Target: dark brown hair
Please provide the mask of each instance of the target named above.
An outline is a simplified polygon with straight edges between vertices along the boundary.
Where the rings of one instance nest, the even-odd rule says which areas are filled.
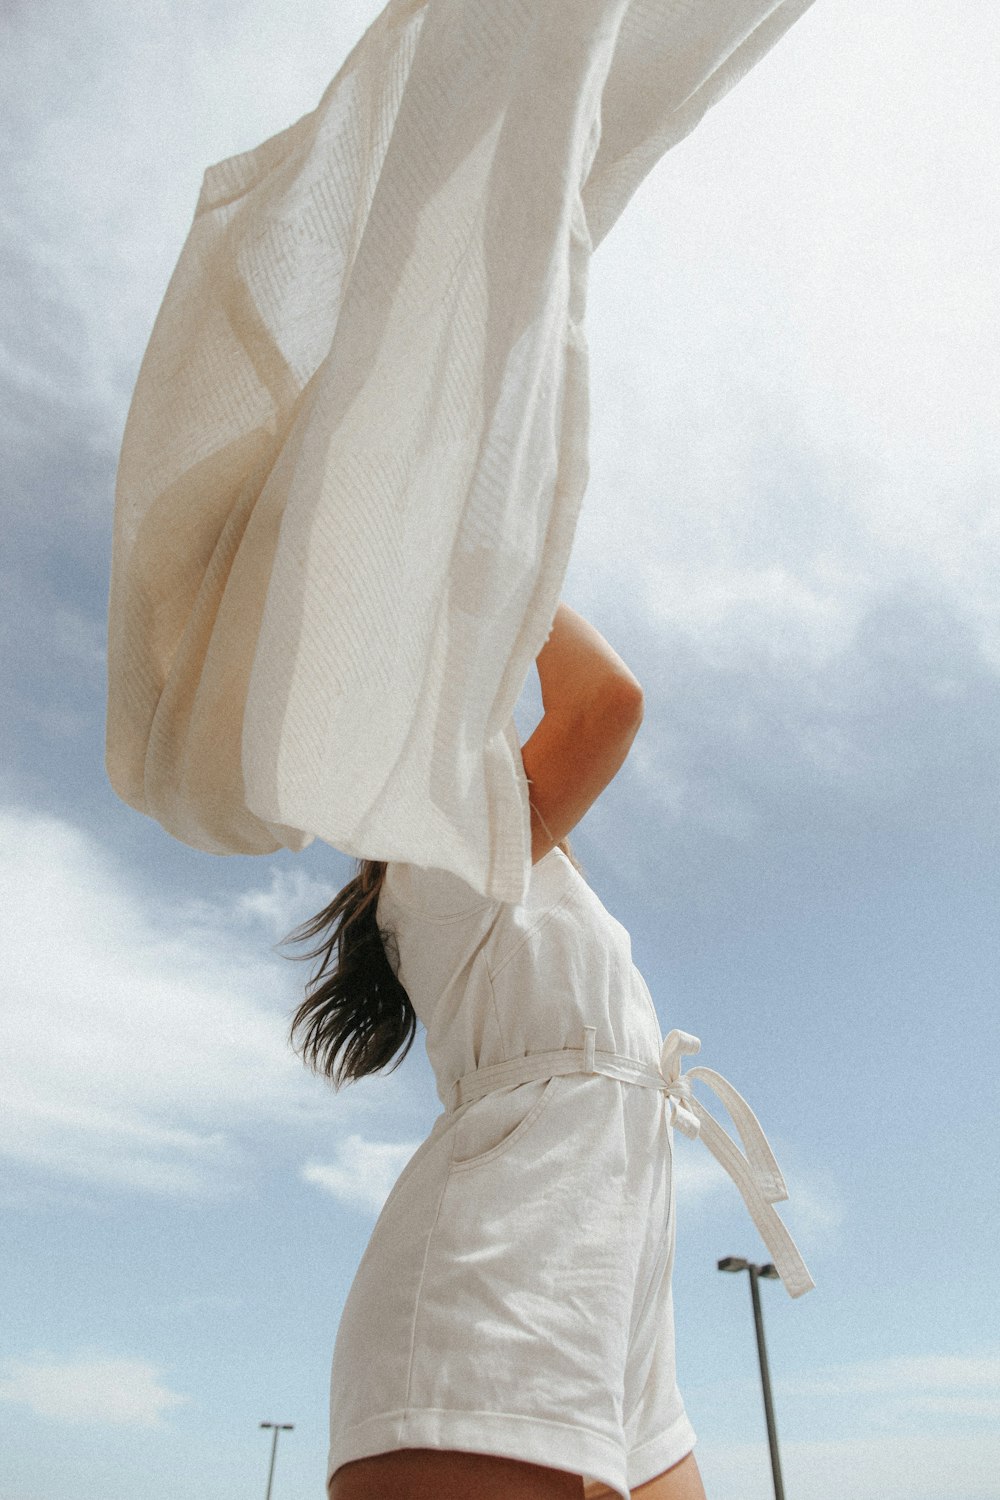
[[[305,998],[296,1011],[291,1024],[290,1038],[308,1066],[331,1079],[335,1087],[384,1069],[391,1071],[406,1057],[416,1032],[416,1014],[389,958],[397,959],[392,935],[377,928],[376,911],[387,863],[360,859],[355,877],[347,882],[329,905],[295,929],[284,942],[299,943],[320,937],[320,944],[295,958],[320,960],[308,983]]]
[[[398,954],[392,932],[378,928],[376,910],[387,867],[384,861],[358,860],[356,875],[343,886],[329,905],[295,929],[284,941],[295,945],[319,938],[319,944],[294,958],[320,960],[306,986],[306,996],[291,1020],[290,1039],[309,1068],[331,1079],[335,1087],[383,1070],[392,1072],[408,1053],[416,1034],[417,1020],[411,1001],[397,974]],[[565,838],[558,845],[577,870],[581,868]]]

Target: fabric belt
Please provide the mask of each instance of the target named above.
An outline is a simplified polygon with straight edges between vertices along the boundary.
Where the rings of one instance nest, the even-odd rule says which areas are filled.
[[[700,1065],[681,1073],[681,1057],[699,1053],[701,1040],[685,1032],[673,1029],[662,1043],[659,1069],[624,1055],[595,1049],[596,1027],[585,1026],[583,1046],[533,1053],[468,1073],[454,1083],[449,1106],[453,1110],[499,1089],[567,1074],[594,1073],[660,1090],[670,1101],[670,1122],[691,1139],[700,1138],[737,1187],[790,1296],[798,1297],[815,1285],[797,1248],[773,1205],[788,1198],[785,1182],[764,1132],[748,1104],[731,1084],[716,1071]],[[693,1095],[692,1080],[702,1081],[726,1108],[738,1132],[743,1150]]]

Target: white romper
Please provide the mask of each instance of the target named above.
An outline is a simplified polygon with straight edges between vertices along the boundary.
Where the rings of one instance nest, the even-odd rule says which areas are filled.
[[[754,1167],[696,1102],[675,1068],[665,1077],[659,1023],[647,986],[632,961],[630,939],[560,849],[535,864],[523,904],[490,902],[452,874],[392,862],[379,900],[378,921],[396,940],[399,976],[426,1031],[426,1044],[445,1111],[403,1171],[381,1213],[345,1304],[332,1363],[329,1474],[348,1461],[399,1448],[430,1447],[496,1454],[582,1474],[586,1486],[608,1485],[622,1496],[686,1456],[696,1441],[676,1384],[671,1283],[674,1238],[671,1122],[699,1129],[720,1160],[728,1154],[709,1138],[713,1126],[755,1181],[738,1183],[793,1295],[812,1284],[770,1204],[785,1193],[750,1111],[717,1075],[691,1070],[725,1091]]]

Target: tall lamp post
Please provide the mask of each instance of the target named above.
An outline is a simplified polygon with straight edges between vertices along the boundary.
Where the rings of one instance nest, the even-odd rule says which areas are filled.
[[[728,1272],[748,1271],[749,1275],[766,1422],[773,1480],[775,1500],[784,1500],[784,1493],[764,1333],[762,1312],[758,1283],[759,1279],[779,1279],[779,1274],[774,1265],[770,1263],[759,1266],[742,1258],[729,1256],[719,1260],[717,1264],[718,1270]]]
[[[271,1500],[271,1496],[277,1446],[279,1434],[282,1430],[289,1431],[294,1430],[294,1424],[277,1424],[263,1421],[259,1423],[261,1429],[273,1429],[273,1436],[266,1494],[266,1500]]]

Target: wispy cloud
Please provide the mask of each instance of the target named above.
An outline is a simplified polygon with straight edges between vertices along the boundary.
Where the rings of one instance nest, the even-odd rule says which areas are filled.
[[[836,1365],[795,1383],[795,1389],[821,1395],[846,1389],[872,1395],[892,1391],[973,1391],[984,1387],[1000,1389],[1000,1356],[934,1355],[914,1355],[891,1359],[879,1359],[854,1365]]]
[[[848,1213],[839,1185],[826,1176],[822,1178],[807,1169],[799,1168],[789,1186],[791,1197],[787,1206],[782,1206],[781,1212],[799,1243],[804,1247],[827,1250],[838,1244],[839,1232]]]
[[[274,879],[262,893],[248,892],[227,903],[152,907],[95,840],[57,818],[0,810],[0,925],[4,952],[5,1040],[0,1083],[5,1101],[0,1152],[42,1170],[157,1192],[226,1191],[246,1175],[241,1130],[263,1120],[293,1124],[306,1106],[331,1110],[329,1097],[310,1082],[286,1042],[287,1019],[300,974],[267,953],[267,929],[283,923],[299,895],[309,895],[309,881]],[[338,1101],[338,1116],[349,1119],[354,1102]]]
[[[732,1183],[723,1169],[700,1143],[692,1143],[675,1134],[674,1141],[674,1173],[678,1202],[683,1204],[685,1210],[693,1209],[718,1195],[732,1189]]]
[[[1000,1437],[991,1431],[964,1433],[959,1442],[952,1436],[911,1435],[906,1437],[856,1438],[825,1442],[783,1441],[780,1448],[785,1487],[802,1500],[906,1500],[996,1500],[996,1476],[1000,1471]],[[715,1444],[709,1439],[698,1444],[698,1460],[713,1500],[769,1500],[773,1493],[767,1449],[765,1443]]]
[[[115,1358],[85,1357],[63,1360],[53,1356],[39,1355],[31,1359],[10,1362],[0,1379],[0,1401],[27,1406],[37,1416],[68,1424],[90,1423],[147,1428],[162,1427],[164,1415],[190,1399],[167,1388],[158,1367],[140,1360]]]
[[[593,465],[572,575],[575,597],[616,600],[692,640],[715,666],[744,663],[761,647],[806,674],[849,647],[871,601],[898,584],[942,592],[1000,664],[1000,625],[994,584],[1000,552],[993,411],[1000,364],[994,330],[1000,295],[990,188],[1000,166],[997,131],[983,128],[981,111],[954,109],[955,76],[928,44],[927,17],[897,5],[879,17],[887,40],[880,46],[863,4],[813,7],[752,84],[705,119],[693,148],[670,153],[631,205],[628,246],[611,236],[595,258],[588,303],[593,359]],[[973,63],[996,38],[997,16],[981,4],[961,11],[935,6],[956,57],[968,58],[970,89],[982,82]],[[892,47],[894,87],[885,88],[884,46]]]
[[[837,1245],[840,1228],[845,1219],[846,1211],[840,1188],[828,1175],[822,1177],[797,1163],[793,1152],[794,1174],[788,1161],[781,1162],[788,1175],[790,1201],[779,1206],[779,1212],[805,1255],[827,1252]],[[674,1167],[679,1218],[686,1219],[732,1213],[743,1223],[744,1210],[736,1187],[722,1167],[700,1142],[674,1134]],[[735,1140],[735,1133],[731,1125],[726,1127]],[[766,1257],[767,1251],[761,1245],[761,1256]]]
[[[271,869],[268,886],[240,893],[234,904],[235,914],[261,926],[280,944],[303,919],[328,906],[333,894],[329,885],[316,880],[305,871],[298,869],[289,870]]]
[[[334,1160],[328,1163],[310,1162],[303,1166],[301,1173],[303,1180],[321,1188],[349,1206],[361,1208],[370,1213],[377,1213],[383,1205],[400,1173],[418,1146],[418,1141],[384,1142],[366,1139],[359,1134],[351,1134],[338,1146]]]
[[[335,9],[309,2],[252,0],[236,15],[231,4],[179,8],[120,0],[53,0],[42,24],[30,6],[4,15],[0,78],[8,130],[5,155],[15,167],[5,201],[10,211],[2,232],[13,253],[37,269],[49,301],[72,331],[61,368],[55,347],[25,346],[22,359],[0,369],[19,388],[51,401],[68,395],[86,402],[105,442],[113,444],[119,431],[137,361],[193,213],[203,170],[212,161],[250,147],[313,107],[334,69],[379,7],[364,0],[346,0]],[[9,298],[19,315],[38,306]]]
[[[821,1367],[776,1381],[782,1401],[794,1409],[800,1429],[803,1419],[813,1428],[820,1412],[826,1422],[832,1412],[864,1430],[898,1436],[903,1433],[963,1434],[963,1446],[969,1433],[995,1429],[1000,1410],[1000,1357],[994,1355],[962,1356],[933,1354],[916,1356],[902,1356]]]
[[[882,1360],[825,1367],[806,1375],[782,1382],[782,1388],[797,1395],[829,1396],[840,1395],[918,1396],[934,1399],[944,1396],[960,1399],[967,1395],[996,1404],[1000,1399],[1000,1356],[975,1356],[927,1355],[887,1358]]]
[[[938,825],[960,830],[974,805],[993,824],[993,803],[974,789],[992,785],[996,722],[1000,707],[1000,679],[972,626],[945,591],[928,592],[915,583],[877,595],[860,616],[850,646],[821,664],[788,663],[755,637],[752,623],[739,643],[743,661],[717,661],[710,644],[686,636],[681,628],[632,618],[615,635],[615,647],[640,668],[647,694],[646,718],[615,791],[636,795],[665,828],[703,834],[720,844],[760,848],[772,838],[808,834],[815,847],[838,841],[849,818],[864,838],[866,824],[893,818],[911,829]],[[642,860],[646,843],[634,852]]]

